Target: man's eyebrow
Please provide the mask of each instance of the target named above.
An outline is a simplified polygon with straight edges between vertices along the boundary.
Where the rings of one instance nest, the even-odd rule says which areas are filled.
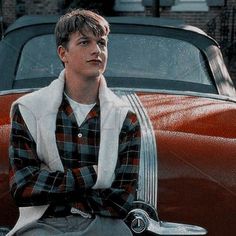
[[[85,39],[89,39],[89,37],[87,36],[80,36],[76,39],[78,40]]]
[[[109,38],[105,37],[102,37],[98,40],[107,40]]]
[[[78,36],[77,41],[82,40],[89,40],[93,38],[85,35],[81,35],[83,36]],[[97,39],[100,41],[100,40],[107,41],[108,41],[108,37],[104,36],[101,37]]]
[[[101,40],[102,41],[108,42],[108,37],[106,36],[104,36],[100,38],[99,41]]]

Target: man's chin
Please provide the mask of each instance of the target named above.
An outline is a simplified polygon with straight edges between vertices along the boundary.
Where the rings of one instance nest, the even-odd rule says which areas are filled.
[[[101,76],[103,73],[102,71],[96,71],[96,72],[88,74],[88,76],[86,77],[93,79],[93,78],[97,78]]]

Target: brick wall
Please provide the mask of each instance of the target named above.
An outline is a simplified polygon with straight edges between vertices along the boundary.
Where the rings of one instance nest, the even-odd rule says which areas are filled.
[[[60,10],[58,6],[60,1],[54,0],[23,0],[19,1],[15,0],[3,0],[3,8],[4,20],[6,24],[12,23],[15,19],[17,14],[16,9],[20,9],[15,5],[19,5],[23,6],[24,10],[23,9],[24,14],[57,14]],[[206,22],[218,15],[222,11],[222,7],[210,7],[209,12],[172,12],[170,7],[161,7],[161,17],[168,17],[176,19],[183,19],[188,24],[190,24],[206,30]],[[151,10],[147,7],[144,13],[140,12],[130,12],[118,13],[121,15],[151,15]],[[236,5],[235,0],[227,0],[228,5]]]
[[[43,0],[45,1],[39,0],[25,0],[25,10],[26,14],[41,15],[49,15],[58,14],[59,11],[58,6],[58,1],[56,0]]]
[[[8,25],[12,23],[16,18],[15,12],[16,4],[15,0],[2,0],[2,6],[3,20],[6,25]]]
[[[171,11],[171,7],[161,7],[160,9],[160,13],[161,17],[165,17],[175,19],[181,19],[185,21],[186,23],[200,28],[204,30],[206,30],[206,23],[218,15],[222,12],[223,7],[209,7],[209,11],[205,12],[201,12],[197,11],[198,12],[190,11],[182,11],[174,12],[176,11]],[[152,12],[150,7],[147,7],[145,11],[145,15],[149,16],[152,15]],[[235,0],[228,0],[228,6],[236,5]]]
[[[213,18],[218,15],[221,11],[221,9],[214,9],[213,11],[205,12],[172,12],[171,13],[170,8],[166,9],[163,9],[162,13],[161,11],[161,16],[164,17],[176,19],[181,19],[185,21],[186,23],[187,24],[195,26],[200,28],[204,30],[205,32],[206,28],[206,23]]]

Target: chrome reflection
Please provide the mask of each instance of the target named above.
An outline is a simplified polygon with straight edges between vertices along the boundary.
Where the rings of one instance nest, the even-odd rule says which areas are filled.
[[[118,90],[114,91],[119,97],[129,103],[132,107],[132,108],[136,113],[138,117],[142,131],[141,136],[141,150],[139,174],[139,186],[136,199],[139,200],[134,202],[134,208],[130,211],[125,219],[125,221],[127,224],[135,234],[142,234],[148,232],[155,235],[207,235],[207,230],[199,226],[161,221],[158,216],[156,209],[157,209],[157,193],[158,179],[157,150],[154,131],[150,120],[145,109],[142,105],[137,95],[133,92],[123,91]]]
[[[127,218],[129,222],[131,230],[136,234],[141,234],[147,232],[151,233],[155,235],[206,235],[208,231],[203,228],[198,226],[185,224],[175,223],[160,221],[156,221],[150,218],[147,212],[141,209],[133,209],[133,210],[129,212]]]
[[[115,90],[114,92],[121,98],[130,104],[133,109],[137,115],[139,120],[142,132],[141,133],[141,146],[140,157],[139,180],[139,185],[137,193],[137,199],[145,202],[150,204],[156,208],[157,208],[157,195],[158,177],[157,154],[156,141],[151,122],[148,116],[146,111],[138,97],[134,92]]]

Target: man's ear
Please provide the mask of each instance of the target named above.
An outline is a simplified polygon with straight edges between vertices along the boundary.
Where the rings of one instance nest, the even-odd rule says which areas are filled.
[[[67,61],[66,53],[66,49],[61,45],[59,47],[58,45],[57,51],[58,55],[63,63],[66,63]]]

